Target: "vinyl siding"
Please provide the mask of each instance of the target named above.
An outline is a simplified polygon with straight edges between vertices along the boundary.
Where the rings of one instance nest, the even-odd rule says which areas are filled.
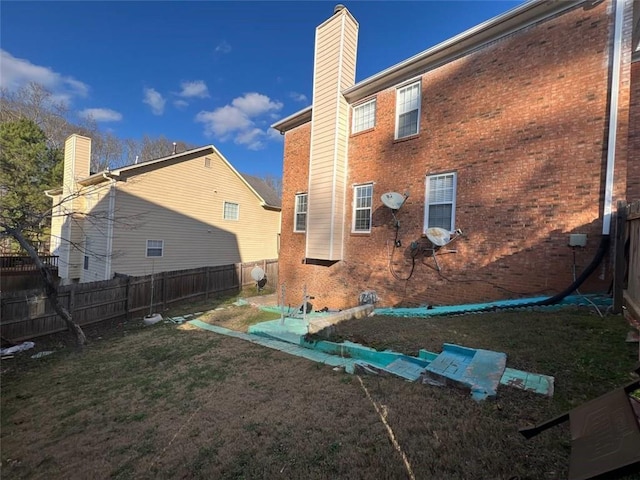
[[[143,276],[152,272],[176,270],[241,262],[248,262],[277,257],[280,212],[267,210],[261,206],[260,200],[216,152],[179,162],[167,161],[161,168],[135,169],[136,174],[116,183],[115,212],[119,220],[127,221],[128,226],[117,220],[114,225],[113,241],[112,272]],[[146,257],[146,240],[164,240],[163,257]],[[237,220],[223,220],[223,206],[225,201],[239,204],[239,216]],[[210,168],[205,167],[205,157],[210,158]]]
[[[89,177],[90,163],[91,139],[74,134],[67,138],[65,142],[65,164],[63,181],[62,206],[64,212],[75,212],[82,211],[83,205],[83,200],[77,193],[77,180]],[[61,278],[79,279],[81,274],[82,253],[77,247],[83,239],[82,225],[83,219],[67,213],[61,220],[62,225],[61,229],[62,237],[69,241],[62,241],[60,246],[61,256],[59,260],[59,271]]]
[[[346,171],[348,124],[348,105],[339,91],[354,84],[355,74],[355,48],[357,40],[357,25],[346,11],[342,11],[320,26],[316,32],[316,56],[314,70],[314,92],[312,122],[307,237],[306,256],[310,258],[330,260],[341,260],[343,253],[344,219],[345,214],[344,207]]]
[[[109,253],[107,249],[109,222],[109,199],[110,183],[104,181],[104,183],[84,189],[82,197],[84,205],[83,210],[89,215],[85,216],[83,231],[83,238],[88,238],[90,247],[87,252],[89,255],[89,269],[84,271],[84,258],[85,252],[81,253],[82,260],[81,265],[81,282],[87,282],[110,279],[112,276],[111,272],[107,272],[107,261]],[[94,200],[89,201],[90,197]]]

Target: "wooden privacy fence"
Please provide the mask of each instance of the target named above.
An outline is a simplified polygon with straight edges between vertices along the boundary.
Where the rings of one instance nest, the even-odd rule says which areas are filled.
[[[256,284],[249,272],[257,265],[264,270],[270,286],[275,287],[278,281],[278,260],[263,260],[261,261],[167,272],[139,277],[120,276],[111,280],[68,285],[57,288],[59,299],[70,312],[75,322],[82,326],[108,320],[123,320],[159,312],[179,302],[204,300],[220,295],[237,293],[242,287]],[[40,290],[1,293],[0,335],[13,342],[67,330],[65,324],[56,314],[52,306]]]
[[[622,309],[622,304],[626,307],[628,315],[637,322],[640,322],[640,200],[627,205],[622,201],[618,206],[616,238],[616,264],[614,280],[614,311],[619,314]]]

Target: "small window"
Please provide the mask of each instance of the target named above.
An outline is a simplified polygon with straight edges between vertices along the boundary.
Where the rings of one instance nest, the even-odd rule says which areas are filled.
[[[371,232],[372,196],[373,184],[367,184],[365,185],[359,185],[354,187],[354,195],[353,228],[353,232]]]
[[[163,257],[163,240],[147,240],[147,252],[146,257]]]
[[[356,133],[375,127],[376,103],[376,98],[367,102],[354,107],[353,109],[352,128],[352,133]]]
[[[207,168],[211,168],[211,159],[209,157],[205,157],[204,162],[204,167]]]
[[[417,134],[419,130],[420,103],[420,81],[410,85],[397,89],[396,117],[396,139],[398,139]]]
[[[84,244],[83,268],[85,271],[89,270],[90,254],[89,255],[90,247],[90,239],[85,237]]]
[[[236,203],[228,202],[224,202],[224,209],[223,218],[227,220],[238,220],[239,216],[239,205]]]
[[[439,227],[451,232],[454,230],[455,220],[456,186],[456,173],[443,174],[427,176],[426,181],[425,223],[425,229],[435,227]]]
[[[294,232],[306,232],[307,212],[307,194],[305,193],[303,194],[297,194],[295,201],[295,219]]]

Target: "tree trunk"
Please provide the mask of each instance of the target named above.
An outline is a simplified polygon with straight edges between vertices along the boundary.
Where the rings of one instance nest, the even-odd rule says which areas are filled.
[[[26,239],[20,230],[8,227],[3,225],[7,233],[14,238],[33,260],[41,275],[44,283],[45,293],[53,306],[55,311],[63,320],[70,331],[74,334],[78,347],[82,348],[86,342],[86,337],[80,326],[74,322],[70,313],[61,303],[58,297],[57,290],[51,271],[47,265],[41,260],[33,246]]]

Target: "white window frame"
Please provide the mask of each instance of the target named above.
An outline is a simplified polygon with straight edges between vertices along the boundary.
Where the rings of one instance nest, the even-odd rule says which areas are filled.
[[[371,233],[373,202],[373,182],[369,182],[369,183],[354,185],[353,190],[353,201],[352,224],[352,233]],[[367,209],[369,212],[368,221],[369,229],[358,229],[356,224],[357,216],[357,211],[366,211]],[[369,198],[369,206],[358,206],[358,192],[362,189],[366,188],[371,188],[371,195],[367,198]]]
[[[146,242],[146,258],[160,258],[164,256],[164,240],[148,239]],[[149,255],[151,249],[154,251],[159,250],[160,255]],[[155,242],[159,242],[159,247],[157,243],[154,245],[150,245],[151,242]]]
[[[85,237],[83,244],[83,250],[84,248],[83,257],[83,269],[84,271],[88,271],[90,266],[90,256],[89,252],[90,246],[90,241],[89,237]]]
[[[376,123],[376,112],[377,108],[376,97],[353,107],[352,118],[352,134],[358,133],[364,131],[374,128]],[[363,112],[367,106],[372,106],[373,113],[371,117],[371,111],[368,111],[366,115]]]
[[[399,139],[408,137],[419,134],[420,128],[421,104],[421,82],[420,80],[401,86],[396,89],[396,102],[395,125],[395,139]],[[400,116],[410,113],[417,110],[417,119],[416,130],[414,132],[400,136]],[[417,107],[409,109],[404,104],[400,105],[401,95],[402,92],[417,87]]]
[[[308,216],[308,193],[300,193],[295,195],[294,212],[294,232],[302,233],[306,232],[306,228]],[[298,229],[298,215],[304,215],[305,220],[304,225],[304,229]],[[304,197],[306,202],[304,204],[305,208],[304,212],[299,211],[300,204],[299,200]]]
[[[429,226],[429,207],[433,205],[451,205],[450,228],[446,229],[452,233],[455,229],[455,216],[457,192],[457,172],[447,172],[445,173],[435,174],[426,176],[425,199],[424,228],[425,233]],[[451,198],[430,202],[429,197],[430,199],[431,180],[437,181],[439,179],[443,179],[447,177],[452,177],[453,179]]]
[[[239,219],[239,204],[235,202],[234,202],[227,201],[223,202],[223,219],[225,220],[238,221]],[[236,212],[235,218],[227,216],[227,205],[235,205],[235,214]]]

